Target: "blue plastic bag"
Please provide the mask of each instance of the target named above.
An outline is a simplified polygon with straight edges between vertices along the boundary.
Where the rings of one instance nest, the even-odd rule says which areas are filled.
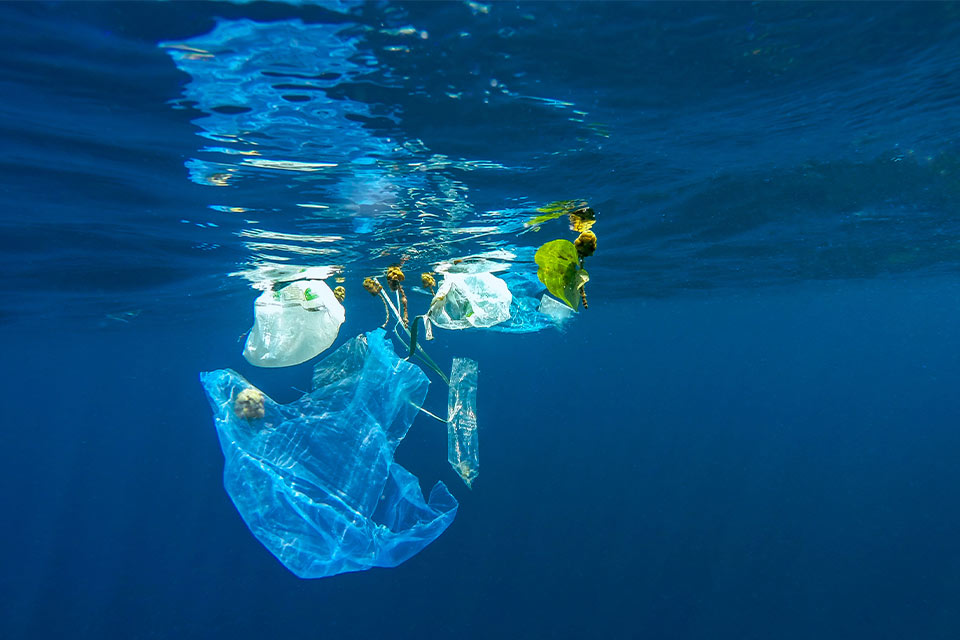
[[[382,329],[348,341],[315,367],[314,390],[287,406],[275,403],[230,369],[200,374],[213,409],[218,433],[225,460],[224,487],[254,536],[292,572],[301,578],[315,578],[376,567],[394,567],[407,560],[439,536],[454,519],[459,504],[442,482],[436,484],[425,502],[417,478],[394,461],[394,451],[407,432],[426,395],[429,379],[417,366],[397,358]]]

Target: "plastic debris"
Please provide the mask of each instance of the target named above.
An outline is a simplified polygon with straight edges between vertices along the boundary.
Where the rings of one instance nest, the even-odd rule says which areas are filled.
[[[476,409],[476,399],[478,372],[477,361],[465,358],[454,358],[450,378],[448,401],[448,461],[468,487],[472,488],[472,484],[479,474],[479,456]]]
[[[508,250],[497,250],[434,264],[433,269],[447,278],[463,277],[467,274],[475,274],[485,278],[492,272],[498,272],[496,278],[504,281],[510,293],[509,315],[502,321],[485,327],[495,331],[513,333],[532,333],[551,328],[562,329],[571,316],[556,308],[557,300],[547,297],[547,302],[541,301],[545,287],[534,272],[530,271],[529,264],[534,258],[536,250],[532,247],[512,247]],[[438,291],[430,310],[424,319],[426,327],[438,317],[442,317]],[[467,328],[466,323],[460,322],[457,326],[443,328]],[[520,269],[514,270],[512,263],[523,265]],[[562,215],[568,215],[566,208]]]
[[[576,313],[567,305],[558,301],[547,294],[543,294],[538,309],[541,314],[551,320],[556,326],[561,327]]]
[[[266,291],[255,300],[255,320],[246,342],[243,355],[251,364],[262,367],[282,367],[296,365],[311,359],[332,345],[345,318],[344,308],[328,285],[320,280],[299,280],[284,285],[276,290]]]
[[[347,342],[315,366],[314,390],[289,405],[280,405],[261,393],[250,393],[251,385],[232,369],[200,374],[213,410],[219,439],[225,458],[224,482],[227,493],[255,537],[288,569],[301,578],[315,578],[376,567],[394,567],[412,557],[440,535],[454,519],[458,504],[442,481],[436,484],[425,502],[417,478],[394,461],[394,451],[407,432],[427,392],[429,381],[419,367],[397,358],[383,330],[377,330]],[[248,405],[252,395],[255,401],[262,396],[263,411],[246,417],[236,407]]]
[[[553,328],[562,329],[567,320],[573,315],[572,310],[565,317],[561,311],[554,308],[558,305],[570,309],[547,295],[543,295],[544,287],[535,274],[527,271],[510,271],[501,275],[513,295],[510,310],[510,320],[489,328],[494,331],[513,333],[531,333]],[[546,298],[546,304],[542,298]]]
[[[438,327],[446,329],[463,329],[475,327],[480,328],[493,326],[509,319],[512,295],[505,281],[489,273],[446,273],[427,314],[431,322]]]

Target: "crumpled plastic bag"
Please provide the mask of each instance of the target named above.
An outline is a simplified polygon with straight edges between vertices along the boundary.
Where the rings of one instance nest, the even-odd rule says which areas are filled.
[[[510,308],[513,297],[506,283],[499,278],[489,273],[446,273],[434,297],[427,315],[430,322],[440,328],[448,329],[485,328],[507,321],[510,317]]]
[[[344,344],[315,367],[314,390],[287,406],[275,403],[230,369],[200,374],[214,413],[217,431],[225,459],[224,486],[253,535],[292,572],[302,578],[315,578],[376,567],[394,567],[410,558],[439,536],[453,520],[459,504],[442,482],[436,484],[425,502],[417,478],[393,460],[395,449],[405,435],[425,397],[429,381],[418,367],[397,357],[381,328]]]
[[[511,333],[531,333],[550,328],[563,329],[565,324],[573,315],[573,310],[543,292],[544,287],[537,277],[535,272],[509,271],[501,275],[513,295],[509,320],[490,328],[495,331]]]
[[[311,359],[332,345],[345,318],[345,310],[327,284],[321,280],[298,280],[285,285],[278,290],[265,291],[255,302],[255,320],[246,340],[243,355],[251,364],[262,367],[282,367],[296,365]]]

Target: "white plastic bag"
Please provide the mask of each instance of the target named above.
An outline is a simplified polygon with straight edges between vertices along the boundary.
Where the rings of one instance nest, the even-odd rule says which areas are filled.
[[[446,273],[428,312],[428,318],[436,326],[447,329],[483,328],[492,326],[505,321],[511,317],[510,310],[512,295],[506,283],[501,279],[489,273]]]
[[[282,367],[296,365],[311,359],[332,345],[345,318],[345,310],[327,284],[321,280],[299,280],[283,286],[279,291],[265,291],[255,302],[255,320],[246,342],[243,355],[253,365],[263,367]]]

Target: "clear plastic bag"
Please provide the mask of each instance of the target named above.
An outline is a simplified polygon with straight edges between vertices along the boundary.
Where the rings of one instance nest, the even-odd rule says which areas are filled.
[[[478,371],[478,365],[476,361],[466,358],[454,358],[451,370],[448,399],[448,461],[469,488],[479,474],[479,457],[476,406]]]
[[[489,273],[446,273],[427,313],[428,318],[435,326],[446,329],[459,329],[488,327],[510,320],[510,308],[513,297],[506,283],[501,279]]]

